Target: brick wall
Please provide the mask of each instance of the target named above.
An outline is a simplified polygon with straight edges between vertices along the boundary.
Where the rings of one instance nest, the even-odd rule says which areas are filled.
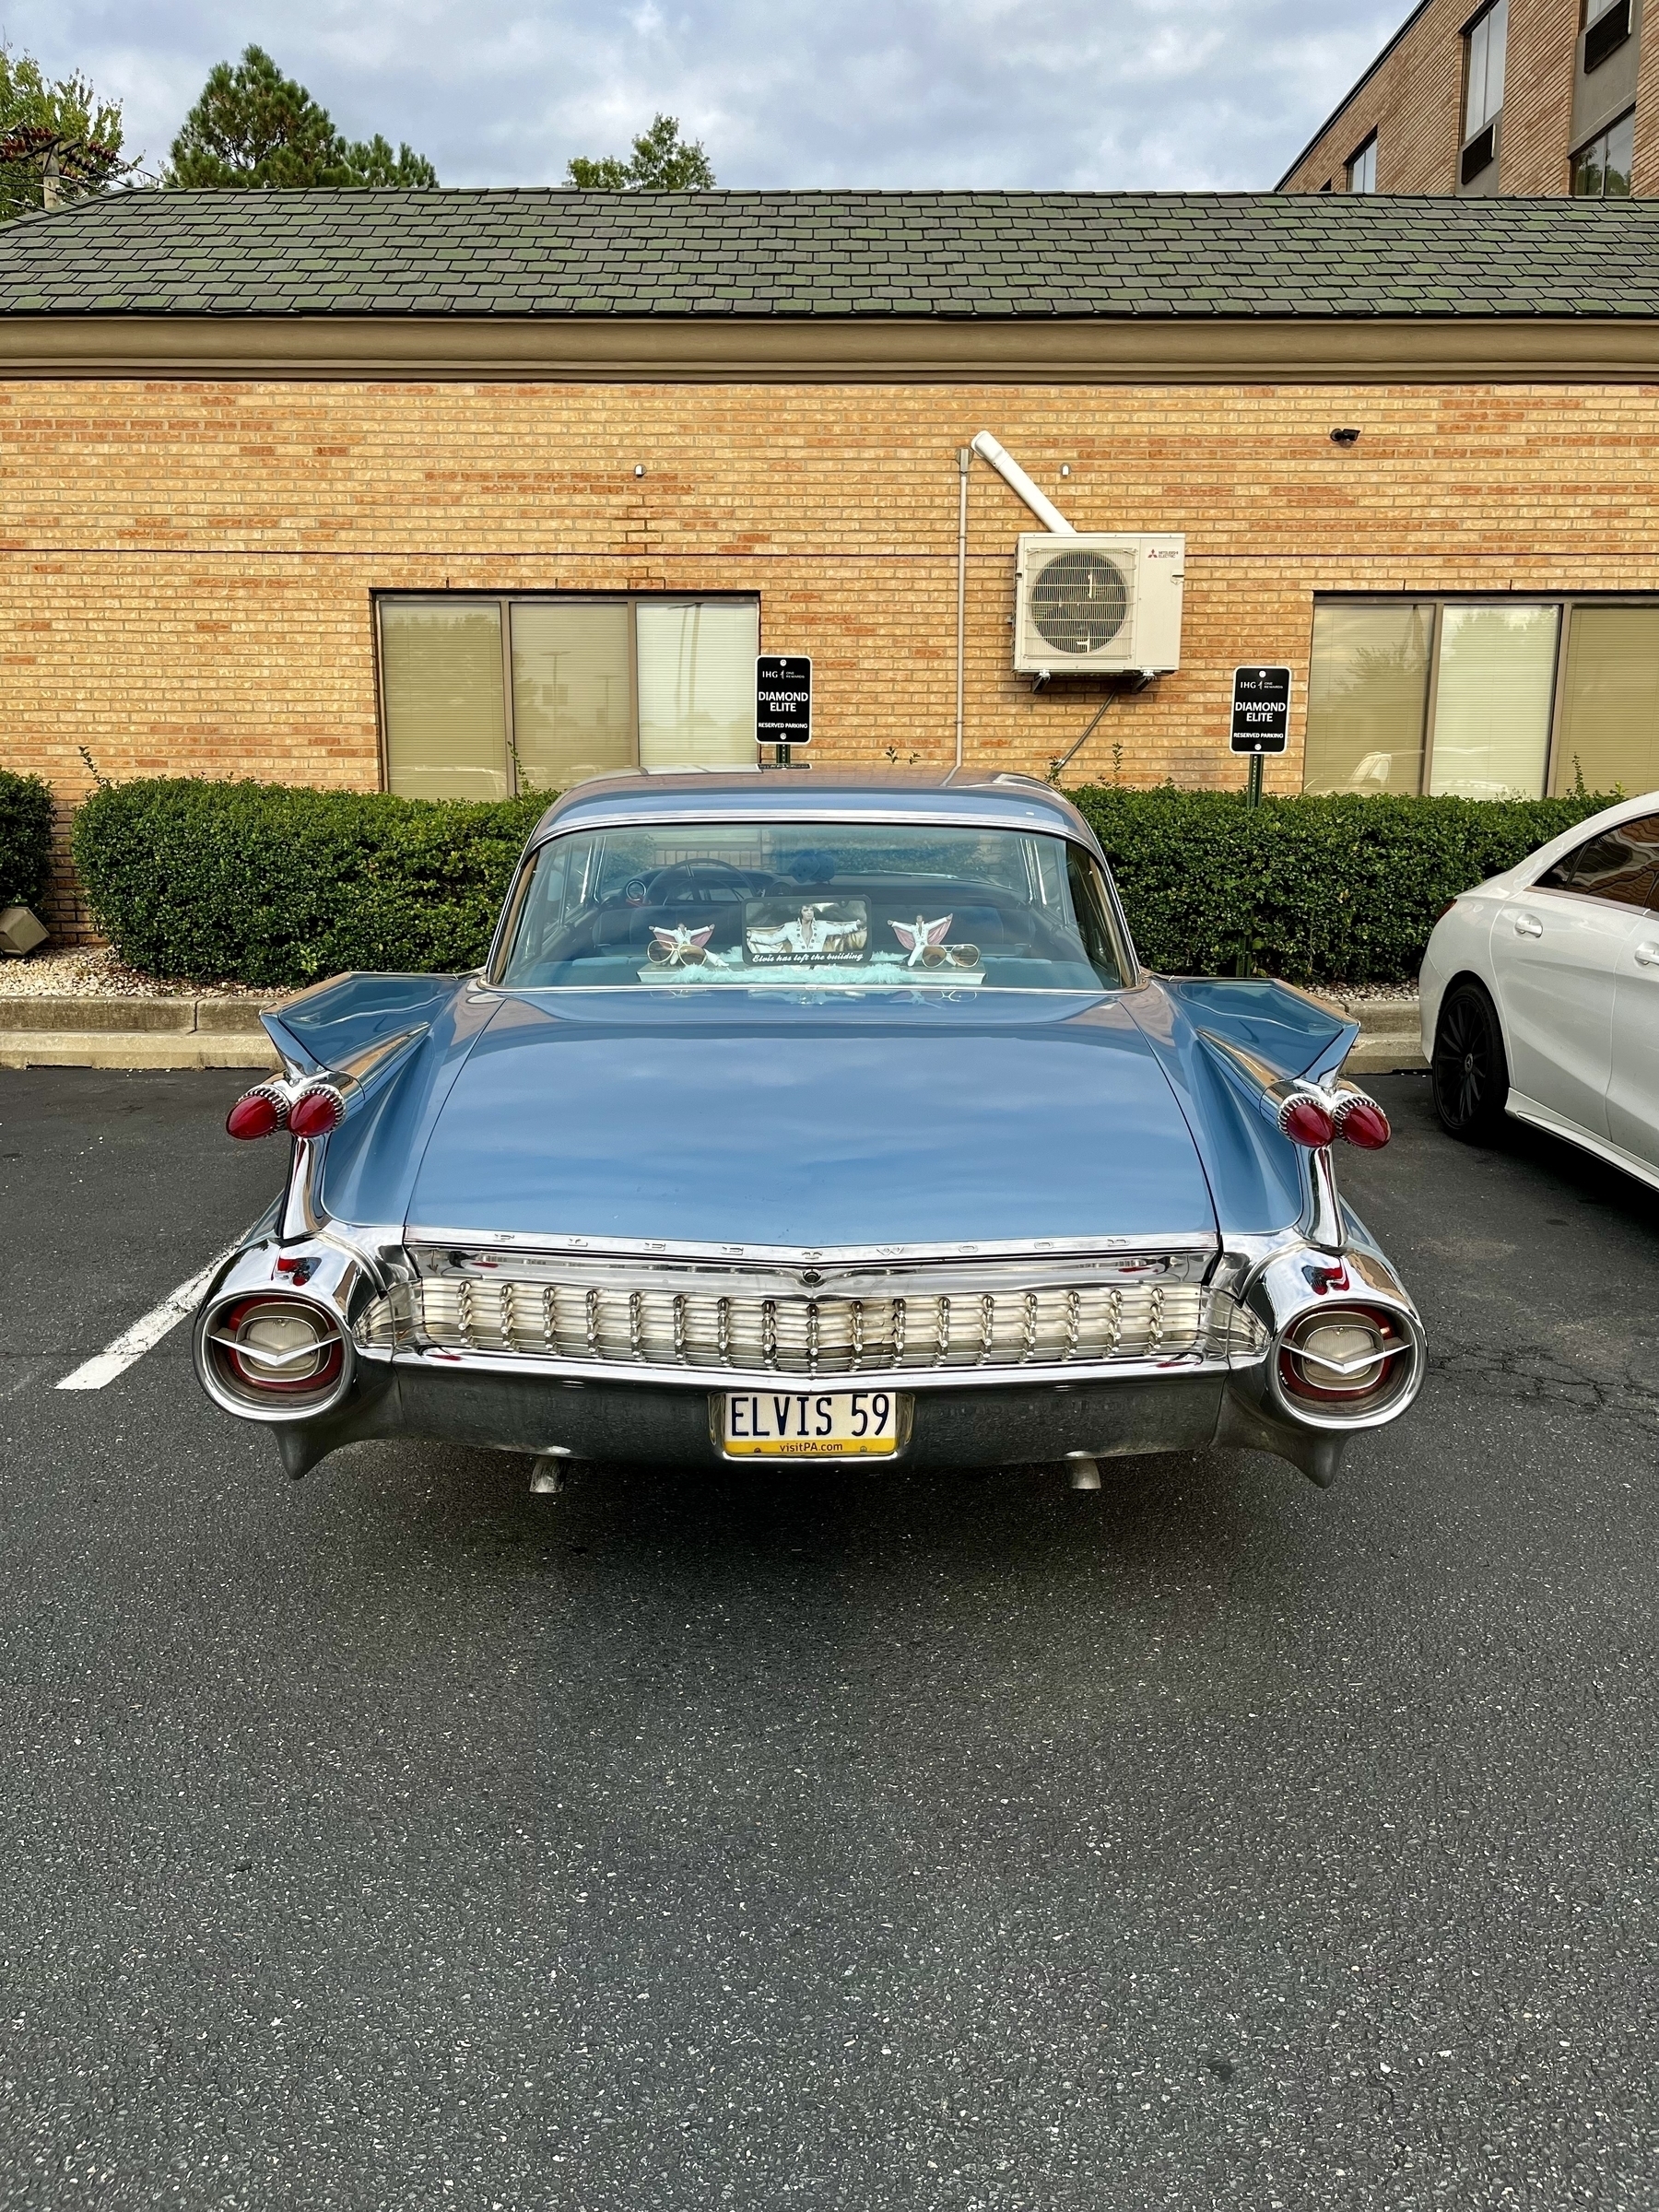
[[[1456,189],[1462,135],[1463,29],[1473,11],[1471,0],[1430,0],[1430,5],[1335,117],[1285,183],[1287,191],[1318,191],[1328,177],[1343,191],[1345,160],[1374,128],[1378,134],[1378,190],[1394,193],[1450,194]],[[1511,0],[1500,162],[1500,186],[1505,194],[1558,195],[1568,191],[1571,102],[1580,0]],[[1638,160],[1637,187],[1648,172]]]
[[[1659,14],[1655,15],[1651,35],[1643,35],[1638,59],[1632,190],[1637,196],[1659,196]]]
[[[1505,194],[1562,195],[1570,192],[1572,98],[1581,0],[1512,0],[1500,152],[1500,182]]]
[[[0,385],[6,721],[0,764],[48,773],[67,804],[89,788],[82,747],[106,776],[192,772],[373,789],[379,775],[370,594],[382,588],[756,590],[765,647],[812,652],[818,753],[833,760],[948,762],[954,743],[957,447],[990,428],[1081,528],[1182,529],[1189,535],[1182,669],[1112,709],[1072,771],[1134,781],[1221,786],[1242,779],[1225,745],[1231,669],[1241,660],[1288,661],[1298,672],[1292,752],[1268,768],[1269,787],[1296,788],[1312,596],[1323,590],[1659,590],[1659,387],[1218,388],[461,386],[60,382]],[[978,460],[971,479],[966,746],[971,764],[1040,772],[1077,736],[1105,690],[1100,678],[1061,679],[1036,694],[1010,668],[1014,540],[1031,518]],[[1347,453],[1328,441],[1338,423],[1364,433]],[[65,887],[53,923],[75,925]]]

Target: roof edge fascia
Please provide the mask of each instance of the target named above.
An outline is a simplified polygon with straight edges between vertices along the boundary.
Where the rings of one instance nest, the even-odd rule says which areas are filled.
[[[246,317],[0,315],[0,379],[221,381],[1001,384],[1472,382],[1659,382],[1659,316],[1531,315],[988,317],[973,318],[683,318]]]
[[[1430,0],[1419,0],[1407,17],[1298,154],[1273,188],[1275,194],[1286,193],[1290,179],[1395,52],[1430,5]]]

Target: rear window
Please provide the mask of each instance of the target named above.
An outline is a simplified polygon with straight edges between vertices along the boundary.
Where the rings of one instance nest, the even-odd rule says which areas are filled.
[[[1648,816],[1606,830],[1563,857],[1539,877],[1535,888],[1566,889],[1620,904],[1642,907],[1651,904],[1659,873],[1659,816]]]
[[[520,885],[509,938],[494,981],[516,988],[665,987],[715,990],[737,986],[1095,991],[1122,984],[1122,964],[1105,885],[1096,863],[1066,838],[1000,830],[794,823],[695,825],[677,824],[572,832],[540,848]]]

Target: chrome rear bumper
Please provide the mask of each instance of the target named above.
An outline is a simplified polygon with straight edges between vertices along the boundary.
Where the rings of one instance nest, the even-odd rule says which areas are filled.
[[[797,1272],[686,1261],[421,1248],[335,1228],[313,1239],[252,1245],[228,1265],[197,1317],[197,1365],[206,1389],[229,1412],[271,1425],[287,1467],[297,1475],[347,1441],[409,1436],[513,1451],[711,1466],[723,1461],[712,1408],[725,1389],[807,1385],[820,1391],[878,1381],[912,1400],[905,1465],[983,1465],[1235,1445],[1277,1453],[1322,1483],[1330,1481],[1348,1434],[1403,1413],[1421,1381],[1422,1340],[1415,1312],[1380,1253],[1349,1247],[1357,1294],[1397,1315],[1410,1340],[1409,1366],[1386,1406],[1359,1418],[1300,1413],[1277,1384],[1277,1341],[1328,1294],[1331,1255],[1293,1237],[1270,1239],[1253,1253],[1149,1250],[1060,1260],[934,1261],[815,1267],[809,1287]],[[219,1319],[251,1298],[287,1295],[327,1315],[339,1331],[345,1359],[326,1394],[274,1403],[227,1371]]]

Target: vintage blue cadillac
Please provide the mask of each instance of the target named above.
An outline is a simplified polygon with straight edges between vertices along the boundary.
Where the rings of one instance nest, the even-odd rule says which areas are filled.
[[[1102,1457],[1230,1445],[1275,1453],[1327,1484],[1351,1435],[1401,1416],[1418,1392],[1426,1354],[1418,1314],[1387,1260],[1335,1192],[1334,1147],[1387,1142],[1382,1110],[1338,1074],[1356,1029],[1273,982],[1156,978],[1139,967],[1100,847],[1059,794],[1021,777],[888,778],[820,771],[603,777],[556,803],[528,841],[483,970],[463,976],[353,974],[312,989],[265,1018],[287,1074],[247,1093],[229,1117],[232,1135],[290,1137],[286,1188],[203,1301],[194,1341],[201,1381],[227,1413],[268,1425],[295,1476],[348,1440],[419,1436],[529,1454],[540,1489],[571,1459],[642,1458],[695,1467],[749,1458],[945,1466],[1070,1461],[1076,1485],[1095,1488]]]

